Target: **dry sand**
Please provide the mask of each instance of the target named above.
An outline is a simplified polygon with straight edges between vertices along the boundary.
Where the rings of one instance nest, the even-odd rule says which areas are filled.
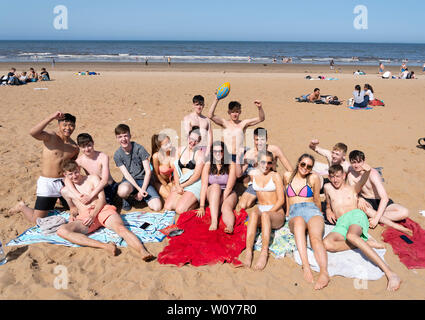
[[[235,99],[242,103],[242,117],[256,117],[255,99],[262,100],[266,115],[264,125],[269,131],[270,143],[279,145],[292,163],[308,148],[309,139],[318,138],[323,147],[331,148],[335,142],[345,142],[350,150],[359,149],[364,151],[368,162],[374,166],[382,166],[387,190],[391,198],[409,208],[411,217],[425,228],[425,219],[417,211],[425,209],[424,194],[425,150],[416,148],[418,138],[425,136],[424,126],[425,78],[422,74],[418,80],[383,80],[378,77],[376,67],[361,67],[369,75],[353,77],[352,72],[360,67],[343,66],[338,74],[330,73],[328,66],[264,65],[183,64],[168,66],[161,64],[140,65],[132,64],[57,64],[53,72],[47,64],[32,64],[38,70],[43,66],[47,67],[54,81],[30,84],[18,87],[0,87],[1,106],[0,135],[0,172],[3,182],[0,188],[0,240],[5,243],[32,226],[20,215],[8,215],[7,211],[20,199],[33,207],[35,199],[36,181],[40,173],[41,142],[34,140],[29,134],[30,128],[57,110],[77,115],[77,125],[73,137],[82,132],[89,132],[95,139],[96,148],[110,155],[113,178],[120,181],[121,175],[111,158],[118,146],[112,130],[118,123],[130,124],[134,140],[150,149],[150,136],[164,128],[173,128],[180,137],[180,122],[185,114],[191,112],[191,100],[194,94],[203,94],[208,109],[218,85],[228,80],[232,85],[230,96],[218,105],[217,112],[225,117],[228,102]],[[400,291],[387,293],[385,276],[377,281],[368,281],[368,290],[355,290],[353,278],[333,277],[327,289],[317,291],[303,281],[301,268],[290,257],[279,260],[270,257],[267,267],[261,272],[232,268],[229,264],[199,267],[185,266],[180,268],[159,265],[157,261],[143,264],[135,254],[124,248],[118,257],[109,257],[103,251],[89,248],[71,248],[47,244],[36,244],[22,247],[7,247],[9,262],[0,268],[0,299],[424,299],[425,270],[409,270],[401,263],[387,243],[385,259],[403,280]],[[351,110],[344,106],[329,106],[294,102],[294,97],[310,92],[318,86],[323,94],[333,94],[343,99],[350,98],[355,84],[370,83],[374,88],[376,97],[385,101],[386,107],[376,107],[372,110]],[[54,290],[54,270],[57,265],[67,266],[70,282],[67,290]],[[306,74],[339,77],[339,81],[309,81],[304,79]],[[166,246],[166,240],[161,243],[147,244],[147,248],[156,255]],[[87,70],[101,72],[100,76],[75,76],[73,72]],[[379,226],[370,232],[376,239],[380,239],[383,228]],[[0,64],[0,74],[5,74],[11,65]],[[29,68],[29,63],[13,64],[19,70]],[[56,130],[56,124],[52,123],[48,128]],[[33,90],[44,86],[47,90]],[[411,68],[419,74],[419,68]]]

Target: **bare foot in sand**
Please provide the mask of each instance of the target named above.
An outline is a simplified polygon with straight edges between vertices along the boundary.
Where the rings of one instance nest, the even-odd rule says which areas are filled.
[[[386,247],[381,243],[377,242],[375,239],[371,238],[367,240],[367,243],[370,247],[378,249],[382,249]]]
[[[26,205],[23,201],[19,201],[15,206],[10,209],[9,209],[8,213],[11,214],[15,214],[22,211],[22,207],[26,206]]]
[[[143,256],[142,259],[143,261],[148,262],[155,260],[155,256],[151,255],[153,254],[147,253],[147,255]]]
[[[314,289],[317,290],[323,289],[323,288],[327,286],[330,280],[329,275],[325,272],[321,272],[319,275],[318,279],[315,284]]]
[[[107,247],[105,249],[109,254],[113,256],[117,256],[119,251],[118,250],[118,249],[114,243],[110,242],[106,244]]]
[[[224,232],[230,234],[234,233],[233,232],[233,226],[229,227],[230,226],[226,226],[224,229]]]
[[[255,270],[263,270],[265,267],[267,263],[268,256],[268,252],[266,251],[261,251],[260,256],[255,266],[254,267]]]
[[[401,279],[396,275],[398,274],[393,273],[389,276],[388,277],[388,283],[387,290],[390,291],[395,291],[399,289],[401,283]]]
[[[308,283],[312,283],[314,282],[314,278],[311,270],[310,267],[303,267],[303,274],[304,278]]]
[[[253,253],[253,251],[251,250],[247,250],[245,254],[244,260],[243,258],[241,261],[244,265],[246,267],[250,268],[252,263]]]

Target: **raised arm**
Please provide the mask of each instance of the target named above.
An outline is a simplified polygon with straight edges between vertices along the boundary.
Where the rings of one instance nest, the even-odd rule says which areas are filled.
[[[356,194],[359,194],[361,191],[365,183],[366,183],[370,176],[371,168],[369,165],[364,162],[362,167],[365,172],[363,174],[361,178],[354,186],[354,187]]]
[[[213,122],[222,127],[224,127],[225,123],[225,121],[224,119],[220,117],[215,115],[215,110],[217,105],[219,101],[216,96],[215,97],[211,106],[210,107],[208,114],[208,118],[212,120]]]
[[[322,148],[318,146],[320,140],[314,139],[310,141],[309,147],[310,149],[323,156],[327,158],[329,165],[332,161],[332,152],[329,150]]]
[[[255,118],[244,120],[244,128],[248,127],[249,126],[253,126],[265,120],[265,115],[264,111],[262,107],[262,102],[259,100],[255,100],[254,103],[257,106],[259,114],[257,118]]]
[[[37,140],[46,141],[51,137],[51,134],[45,131],[44,130],[47,125],[52,121],[56,119],[57,120],[63,119],[64,118],[64,114],[60,111],[56,111],[56,112],[45,119],[39,123],[30,130],[30,135]]]

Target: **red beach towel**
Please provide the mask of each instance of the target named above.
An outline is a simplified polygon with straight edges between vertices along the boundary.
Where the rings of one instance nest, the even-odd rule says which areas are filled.
[[[382,235],[384,241],[392,245],[393,250],[395,254],[399,255],[400,261],[406,265],[408,269],[425,268],[425,230],[421,228],[419,224],[412,220],[408,218],[401,222],[401,224],[406,227],[413,231],[413,236],[406,236],[414,242],[411,244],[406,243],[400,236],[405,234],[390,227],[385,230]]]
[[[209,265],[226,262],[232,263],[236,266],[240,266],[243,264],[237,259],[246,245],[246,226],[244,223],[247,217],[246,211],[242,209],[240,212],[235,214],[235,222],[233,234],[228,234],[224,232],[225,225],[220,217],[219,228],[214,231],[209,231],[211,219],[209,208],[206,208],[205,215],[201,218],[196,217],[196,210],[189,211],[181,214],[176,225],[185,232],[178,236],[169,239],[169,243],[158,256],[158,262],[161,264],[173,264],[179,266],[189,263],[194,266]]]

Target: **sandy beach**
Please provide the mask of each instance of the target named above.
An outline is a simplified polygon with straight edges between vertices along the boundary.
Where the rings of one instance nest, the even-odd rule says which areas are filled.
[[[37,71],[46,66],[53,81],[32,83],[23,86],[0,87],[1,106],[0,129],[0,172],[3,182],[0,187],[0,239],[3,245],[32,226],[19,214],[9,216],[8,211],[20,199],[32,207],[35,201],[36,181],[41,172],[40,163],[42,144],[31,137],[28,132],[36,124],[57,110],[74,114],[77,120],[73,138],[84,131],[93,135],[96,149],[108,154],[111,161],[111,173],[116,181],[121,181],[121,173],[113,162],[112,155],[119,146],[115,139],[114,128],[120,123],[128,124],[132,131],[132,139],[151,150],[151,135],[165,128],[172,128],[180,138],[180,122],[184,116],[192,111],[192,97],[198,93],[205,97],[205,115],[213,99],[215,89],[224,82],[231,82],[231,94],[217,106],[217,113],[226,117],[228,101],[237,100],[243,105],[241,118],[256,117],[257,109],[252,102],[257,98],[263,102],[266,119],[261,125],[268,129],[269,143],[279,145],[293,166],[302,153],[311,151],[308,147],[310,139],[320,139],[320,146],[331,149],[336,142],[346,142],[350,151],[356,149],[364,151],[368,163],[375,167],[383,167],[386,189],[391,199],[410,209],[410,217],[425,228],[425,218],[417,212],[425,209],[425,150],[416,148],[418,138],[425,137],[424,125],[425,79],[420,67],[410,67],[419,77],[415,80],[384,80],[377,75],[377,66],[336,66],[338,72],[328,70],[330,65],[260,64],[180,64],[107,63],[57,63],[53,70],[50,63],[0,63],[0,75],[6,74],[12,65],[19,71],[34,67]],[[145,263],[126,247],[118,257],[109,257],[103,251],[89,248],[75,248],[46,244],[36,244],[20,247],[4,247],[8,254],[8,263],[0,267],[0,299],[272,299],[352,299],[356,300],[379,299],[424,299],[425,269],[409,270],[394,253],[390,245],[385,243],[386,252],[385,260],[403,281],[398,292],[386,292],[386,277],[369,282],[366,290],[355,289],[352,278],[333,277],[328,287],[320,291],[314,291],[313,286],[304,282],[301,268],[292,258],[276,259],[271,254],[265,270],[258,272],[249,269],[233,268],[230,264],[196,267],[188,265],[180,268],[160,265],[157,261]],[[350,110],[346,105],[336,106],[296,103],[294,98],[310,92],[317,86],[322,93],[335,95],[344,100],[351,98],[354,85],[366,83],[373,85],[376,98],[384,100],[386,107],[375,107],[371,110]],[[68,268],[70,280],[67,290],[56,290],[53,285],[56,265],[62,265]],[[145,246],[156,256],[168,244],[165,239],[162,243],[149,243]],[[305,75],[335,77],[336,81],[317,80],[311,81],[305,79]],[[76,76],[75,72],[87,70],[101,72],[96,76]],[[384,228],[379,226],[369,232],[378,241]],[[365,70],[366,76],[352,76],[357,69]],[[385,68],[398,75],[399,66]],[[56,130],[56,123],[52,122],[47,129]],[[324,158],[317,155],[317,161],[325,162]],[[147,206],[136,210],[148,211]],[[255,260],[260,252],[255,252]]]

